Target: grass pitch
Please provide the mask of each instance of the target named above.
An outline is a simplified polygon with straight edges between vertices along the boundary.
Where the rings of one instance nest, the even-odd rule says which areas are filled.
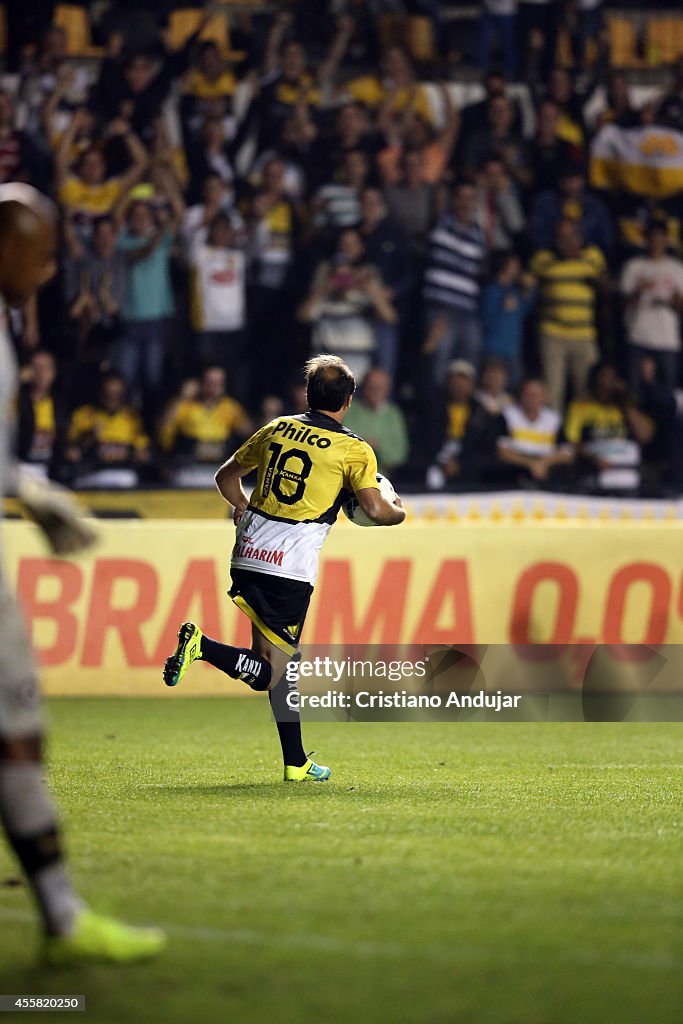
[[[680,1024],[683,1014],[680,966],[683,888],[681,866],[681,727],[673,725],[481,724],[310,724],[304,738],[334,770],[330,784],[281,784],[277,739],[265,701],[237,700],[59,700],[51,702],[51,776],[67,826],[68,845],[78,886],[95,907],[138,921],[167,925],[171,947],[161,960],[134,967],[41,972],[31,966],[36,932],[25,887],[6,885],[18,872],[0,843],[0,993],[86,994],[90,1022],[200,1022],[362,1024]]]

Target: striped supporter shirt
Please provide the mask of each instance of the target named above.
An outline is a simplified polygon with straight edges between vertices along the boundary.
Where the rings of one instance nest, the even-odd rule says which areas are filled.
[[[439,220],[430,235],[430,249],[424,281],[424,297],[428,302],[468,312],[476,312],[479,307],[480,280],[485,253],[484,234],[476,223],[464,224],[449,213]]]
[[[539,284],[539,313],[542,335],[563,339],[590,342],[596,340],[596,285],[606,270],[606,262],[599,248],[589,245],[574,259],[564,259],[558,254],[550,250],[540,250],[533,258],[530,269]]]
[[[562,430],[561,418],[556,411],[548,407],[543,408],[536,419],[530,419],[519,405],[514,404],[506,407],[503,412],[507,435],[500,438],[499,444],[521,455],[532,457],[543,457],[551,455],[560,448],[567,449]]]

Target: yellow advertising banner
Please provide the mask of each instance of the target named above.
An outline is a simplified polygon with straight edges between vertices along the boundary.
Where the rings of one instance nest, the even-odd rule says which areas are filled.
[[[333,529],[323,549],[320,574],[304,632],[304,643],[337,644],[647,643],[683,643],[683,523],[565,523],[548,521],[520,524],[414,522],[395,529],[362,529],[343,522]],[[9,522],[2,527],[7,571],[20,596],[40,656],[44,689],[47,694],[165,694],[160,667],[174,648],[178,625],[188,617],[197,621],[208,635],[243,647],[250,644],[250,623],[226,595],[234,527],[227,521],[125,521],[101,522],[102,541],[93,555],[75,562],[49,558],[36,528],[25,522]],[[190,685],[179,688],[184,694],[244,693],[244,688],[206,666],[193,667]]]

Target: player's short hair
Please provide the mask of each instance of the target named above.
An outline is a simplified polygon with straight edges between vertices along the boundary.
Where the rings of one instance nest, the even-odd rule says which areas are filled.
[[[339,411],[356,389],[355,379],[350,369],[341,358],[326,353],[307,360],[304,369],[307,392],[307,400],[311,410],[321,410],[333,412]]]

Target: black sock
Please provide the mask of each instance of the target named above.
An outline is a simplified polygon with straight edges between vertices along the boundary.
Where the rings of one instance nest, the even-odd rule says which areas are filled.
[[[251,649],[235,647],[220,643],[202,635],[201,646],[201,659],[234,678],[238,678],[247,683],[254,690],[262,691],[267,689],[271,680],[271,667],[268,661]]]
[[[307,758],[302,743],[300,715],[298,709],[290,707],[287,701],[288,694],[298,691],[296,682],[289,682],[284,675],[280,682],[268,692],[272,711],[277,727],[285,765],[301,767],[306,763]]]

